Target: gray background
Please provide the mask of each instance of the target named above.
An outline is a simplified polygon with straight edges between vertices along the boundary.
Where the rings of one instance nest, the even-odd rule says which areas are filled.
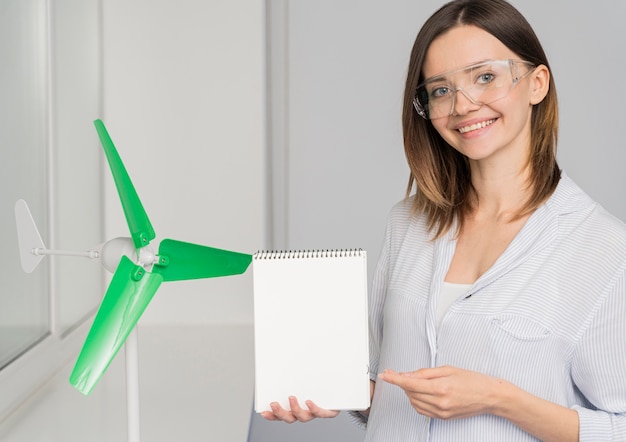
[[[279,248],[362,247],[367,249],[372,270],[379,250],[387,211],[393,203],[403,197],[408,174],[404,159],[400,122],[402,93],[410,50],[420,26],[444,2],[431,0],[341,1],[322,0],[314,2],[292,2],[270,1],[270,79],[276,80],[271,91],[274,165],[280,172],[274,187],[275,241]],[[558,156],[561,167],[590,195],[621,219],[626,219],[626,205],[622,196],[626,183],[623,167],[626,162],[623,139],[626,95],[619,72],[625,67],[623,48],[626,38],[622,17],[626,7],[623,2],[607,0],[592,2],[556,0],[519,0],[512,2],[527,18],[537,33],[548,55],[556,82],[560,105],[560,135]],[[281,426],[253,417],[250,441],[362,441],[363,433],[352,426],[344,416],[337,421]]]

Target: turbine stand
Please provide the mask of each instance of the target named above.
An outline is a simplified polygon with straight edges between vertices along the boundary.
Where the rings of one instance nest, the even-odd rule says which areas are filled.
[[[126,373],[126,387],[127,409],[128,442],[140,442],[140,418],[139,395],[139,378],[138,355],[138,337],[137,326],[135,326],[129,335],[125,343]]]

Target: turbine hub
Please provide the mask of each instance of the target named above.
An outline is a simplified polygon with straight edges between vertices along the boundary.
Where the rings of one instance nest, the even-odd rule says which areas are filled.
[[[157,261],[158,259],[155,254],[151,246],[147,245],[147,246],[143,247],[138,250],[138,258],[137,265],[144,267],[148,271],[150,271],[152,267]]]

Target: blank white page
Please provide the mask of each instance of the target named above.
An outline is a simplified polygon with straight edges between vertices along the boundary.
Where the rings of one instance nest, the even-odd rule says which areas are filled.
[[[311,400],[322,408],[340,410],[366,410],[370,404],[367,298],[367,268],[366,251],[326,251],[321,252],[260,252],[254,255],[253,264],[255,350],[255,410],[259,412],[270,410],[270,403],[276,401],[289,410],[288,396],[295,396],[303,408],[305,400]]]

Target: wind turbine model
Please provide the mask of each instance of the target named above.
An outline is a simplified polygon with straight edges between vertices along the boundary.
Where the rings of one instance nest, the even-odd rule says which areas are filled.
[[[163,239],[156,255],[149,243],[156,235],[120,157],[102,121],[97,119],[94,123],[107,158],[121,201],[130,232],[132,238],[116,238],[85,252],[77,252],[46,249],[26,203],[22,200],[17,201],[15,209],[22,266],[26,272],[32,272],[46,255],[62,255],[81,256],[100,260],[106,269],[114,274],[96,315],[93,323],[70,377],[70,384],[87,396],[97,383],[133,329],[162,282],[226,276],[244,273],[251,262],[252,255],[213,248],[170,239]]]

